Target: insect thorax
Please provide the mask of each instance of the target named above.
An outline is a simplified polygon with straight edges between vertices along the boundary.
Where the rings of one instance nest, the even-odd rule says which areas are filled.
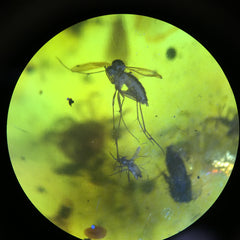
[[[108,77],[111,82],[112,83],[116,85],[117,83],[119,86],[119,81],[116,80],[116,78],[120,79],[121,74],[124,73],[126,67],[124,63],[123,62],[123,61],[117,59],[113,61],[111,66],[107,67],[105,67],[105,70]],[[122,83],[120,88],[116,88],[120,90],[122,86]]]
[[[120,163],[126,166],[128,165],[129,161],[129,159],[128,161],[126,157],[121,157],[119,160]]]

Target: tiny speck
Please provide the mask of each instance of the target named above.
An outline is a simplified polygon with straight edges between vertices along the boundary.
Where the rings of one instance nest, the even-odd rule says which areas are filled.
[[[170,60],[174,59],[175,58],[177,53],[176,52],[175,48],[171,47],[167,49],[166,53],[166,57]]]
[[[68,101],[70,106],[73,106],[71,105],[75,102],[71,99],[73,98],[67,98]]]
[[[200,179],[200,176],[197,176],[198,179]]]
[[[158,117],[158,115],[155,115],[155,117]]]
[[[30,73],[34,71],[35,69],[36,68],[32,65],[31,65],[27,67],[26,70],[26,71]]]
[[[91,228],[94,229],[95,229],[95,225],[92,225]]]
[[[38,186],[37,189],[38,192],[41,193],[45,193],[46,191],[46,189],[44,187],[40,186]]]

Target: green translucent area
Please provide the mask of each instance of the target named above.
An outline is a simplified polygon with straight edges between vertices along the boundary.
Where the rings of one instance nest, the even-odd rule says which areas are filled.
[[[17,177],[26,195],[41,213],[62,229],[80,238],[84,238],[84,230],[94,224],[104,227],[107,231],[106,240],[117,239],[136,240],[163,239],[171,236],[184,229],[198,219],[215,201],[225,186],[234,164],[238,145],[238,114],[234,97],[228,82],[221,68],[204,47],[183,31],[162,21],[137,15],[111,15],[96,18],[77,24],[57,35],[40,49],[25,68],[15,88],[9,110],[7,130],[9,150],[12,164]],[[137,138],[139,143],[121,123],[119,139],[119,154],[130,159],[140,145],[141,150],[135,162],[142,172],[142,177],[137,180],[130,174],[130,183],[125,172],[114,174],[117,163],[111,155],[116,156],[116,148],[112,133],[112,100],[114,88],[104,72],[87,76],[69,71],[60,64],[56,57],[69,67],[89,62],[111,62],[115,59],[122,59],[127,66],[147,68],[156,71],[163,76],[163,79],[136,76],[144,87],[147,94],[149,106],[142,105],[145,124],[148,131],[166,151],[168,146],[173,145],[183,162],[191,183],[191,199],[185,202],[177,201],[171,196],[169,182],[171,177],[166,165],[166,157],[157,146],[152,144],[144,135],[137,121],[136,102],[126,97],[123,106],[124,119],[129,129]],[[117,103],[115,103],[115,117],[119,119]],[[75,102],[70,106],[66,98],[71,98]]]

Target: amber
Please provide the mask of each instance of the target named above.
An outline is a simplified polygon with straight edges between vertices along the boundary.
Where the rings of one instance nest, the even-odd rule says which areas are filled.
[[[227,183],[233,169],[237,153],[239,140],[239,115],[233,92],[221,66],[201,44],[191,36],[177,27],[160,20],[144,16],[128,14],[115,14],[89,19],[64,30],[49,41],[34,55],[23,71],[15,87],[9,107],[7,125],[7,139],[12,166],[19,184],[19,191],[24,191],[29,200],[43,216],[47,218],[59,228],[80,239],[133,240],[149,240],[166,239],[190,226],[210,208],[218,198]],[[206,43],[209,36],[203,36]],[[234,188],[229,181],[228,188]]]

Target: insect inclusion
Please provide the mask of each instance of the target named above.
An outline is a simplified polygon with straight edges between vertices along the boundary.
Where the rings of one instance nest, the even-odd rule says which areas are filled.
[[[60,59],[58,59],[61,64],[70,71],[78,73],[87,75],[105,72],[110,82],[115,85],[115,89],[112,100],[113,127],[113,134],[115,142],[116,148],[117,161],[120,159],[119,154],[119,150],[118,141],[121,122],[125,126],[129,133],[137,140],[138,140],[131,132],[127,126],[124,120],[123,115],[123,104],[126,97],[135,101],[136,103],[136,110],[137,120],[142,131],[148,140],[153,144],[154,144],[165,154],[164,150],[158,142],[152,136],[148,131],[146,127],[143,114],[141,105],[144,104],[148,107],[148,100],[145,88],[143,86],[139,80],[134,76],[132,72],[134,72],[147,77],[154,77],[162,79],[161,75],[155,71],[144,68],[126,66],[122,60],[118,59],[114,60],[111,65],[107,62],[91,62],[77,65],[69,69]],[[117,122],[115,115],[115,104],[116,98],[119,109],[119,118]],[[104,68],[104,70],[97,71],[93,72],[99,68]],[[123,85],[126,85],[127,90],[123,90]]]
[[[131,172],[133,176],[134,176],[136,180],[140,177],[141,179],[142,175],[140,168],[134,163],[134,162],[136,158],[137,158],[140,151],[140,147],[138,147],[131,159],[127,159],[124,155],[124,157],[116,158],[110,153],[114,160],[115,159],[120,165],[115,168],[119,168],[120,170],[112,174],[114,175],[121,172],[126,171],[127,171],[128,177],[129,182],[130,180],[129,172]]]

